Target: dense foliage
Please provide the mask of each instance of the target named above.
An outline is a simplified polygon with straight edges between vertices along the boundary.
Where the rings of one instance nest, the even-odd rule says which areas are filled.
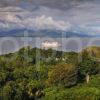
[[[26,47],[21,49],[17,52],[0,56],[0,100],[37,100],[35,99],[42,100],[91,100],[100,100],[100,85],[99,87],[100,81],[100,64],[98,60],[95,60],[91,58],[94,54],[96,59],[96,55],[95,51],[97,52],[98,49],[94,51],[92,49],[92,56],[89,56],[90,51],[84,50],[84,51],[80,53],[70,52],[65,52],[53,50],[51,49],[45,50],[34,48]],[[82,55],[82,61],[78,61],[80,60],[78,59],[79,55]],[[97,57],[99,57],[98,55],[97,53]]]

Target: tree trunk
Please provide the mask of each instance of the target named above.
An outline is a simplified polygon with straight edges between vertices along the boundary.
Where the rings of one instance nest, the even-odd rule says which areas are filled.
[[[86,83],[88,84],[90,80],[90,78],[89,74],[86,74]]]

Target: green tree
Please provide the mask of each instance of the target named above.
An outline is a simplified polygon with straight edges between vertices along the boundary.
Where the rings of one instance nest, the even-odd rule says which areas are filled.
[[[87,58],[83,59],[84,60],[80,63],[79,64],[79,72],[81,79],[82,77],[85,78],[87,83],[88,83],[90,79],[90,75],[95,74],[98,72],[98,63],[95,61],[89,58]]]
[[[77,82],[77,69],[74,65],[70,64],[61,64],[54,66],[48,73],[48,77],[47,84],[52,85],[60,86],[69,87],[75,85]]]

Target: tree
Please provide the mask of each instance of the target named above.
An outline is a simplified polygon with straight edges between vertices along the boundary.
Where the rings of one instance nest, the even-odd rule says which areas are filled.
[[[90,75],[95,74],[98,72],[98,63],[99,62],[95,61],[89,57],[87,52],[85,50],[82,56],[82,62],[80,62],[78,66],[79,66],[79,73],[80,79],[84,79],[85,78],[87,83],[89,83],[90,77]]]
[[[49,85],[53,85],[60,86],[69,87],[75,85],[77,82],[77,67],[73,66],[75,65],[67,64],[61,64],[54,66],[48,73],[48,77],[47,84]]]
[[[27,92],[29,96],[29,98],[38,98],[42,97],[44,94],[42,90],[43,87],[41,81],[33,80],[31,80],[28,84],[27,86],[28,90]],[[32,100],[33,100],[34,99],[32,99]]]
[[[13,81],[9,81],[9,83],[8,81],[4,87],[3,86],[2,93],[2,98],[5,100],[14,100],[15,92],[14,90],[15,84]]]
[[[4,71],[1,71],[0,74],[0,88],[3,84],[4,86],[4,82],[5,83],[8,76],[8,73]]]

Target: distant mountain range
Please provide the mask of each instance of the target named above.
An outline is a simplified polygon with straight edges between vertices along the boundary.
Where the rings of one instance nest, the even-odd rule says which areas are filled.
[[[12,30],[4,30],[0,31],[0,37],[4,37],[2,36],[9,37],[7,36],[11,37],[10,36],[14,37],[12,36],[17,37],[26,37],[24,36],[33,37],[47,37],[58,38],[65,37],[63,38],[68,37],[94,37],[94,36],[86,34],[79,33],[75,32],[67,31],[67,32],[59,30],[34,30],[20,29],[14,29]]]

